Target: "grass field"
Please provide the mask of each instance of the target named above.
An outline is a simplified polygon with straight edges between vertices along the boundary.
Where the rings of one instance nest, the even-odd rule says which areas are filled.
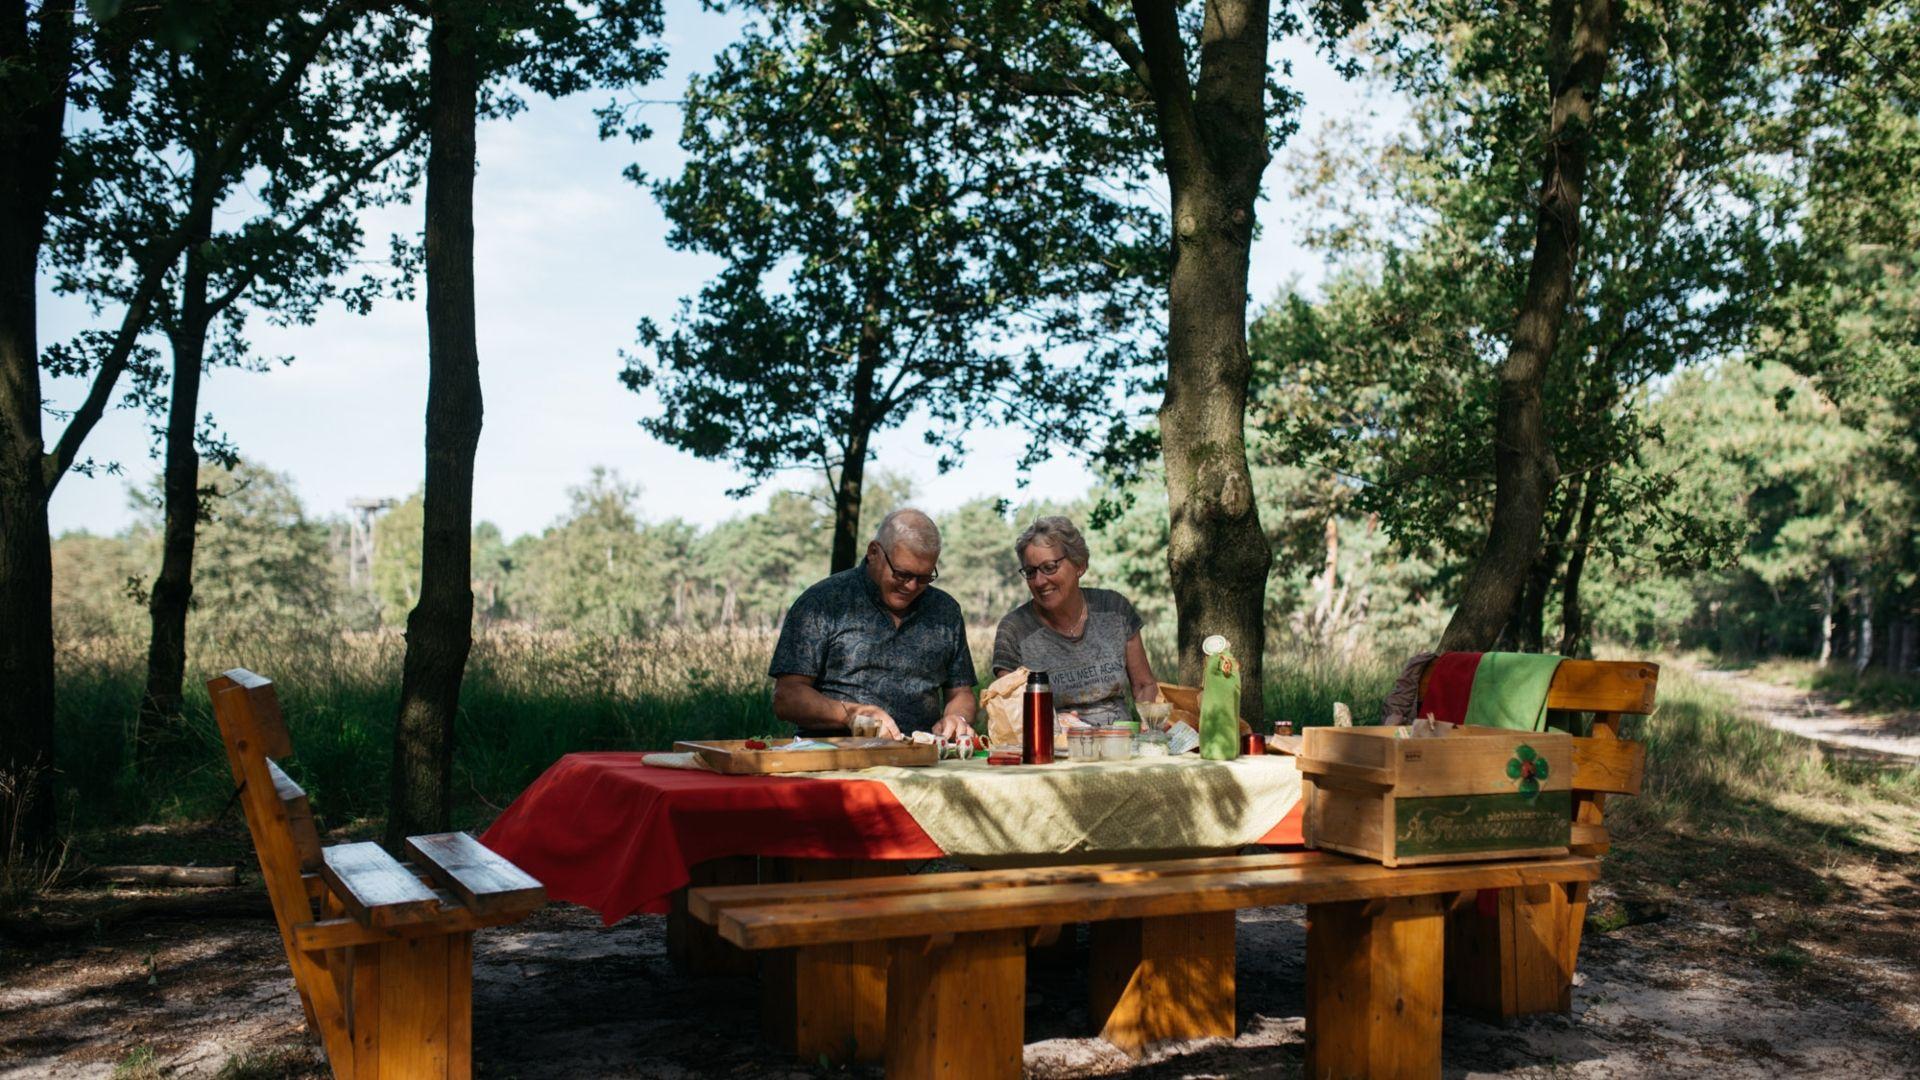
[[[405,641],[394,634],[209,637],[194,643],[185,732],[138,732],[132,724],[144,676],[144,642],[133,638],[96,637],[61,643],[58,706],[58,761],[66,794],[60,818],[80,831],[119,824],[194,819],[219,811],[231,792],[204,685],[205,677],[228,666],[242,666],[274,679],[294,739],[292,770],[333,825],[382,813]],[[666,634],[642,640],[494,631],[477,638],[463,685],[455,751],[457,818],[466,825],[489,818],[562,754],[578,750],[667,748],[676,738],[760,736],[779,729],[770,713],[765,664],[774,642],[767,632]],[[1346,701],[1360,717],[1376,715],[1394,672],[1383,664],[1355,664],[1269,658],[1268,716],[1327,723],[1335,701]],[[144,739],[157,749],[144,773],[136,768],[135,744]],[[990,651],[990,633],[981,631],[972,646],[982,662]],[[1156,669],[1169,679],[1175,670],[1169,656],[1159,655]]]
[[[745,737],[774,731],[763,668],[773,642],[765,632],[667,634],[642,640],[494,631],[477,638],[463,689],[455,756],[457,821],[469,826],[486,821],[559,756],[576,750],[662,748],[684,737]],[[1827,761],[1812,744],[1748,719],[1727,694],[1669,667],[1663,675],[1657,716],[1629,721],[1628,735],[1647,741],[1651,766],[1645,795],[1620,805],[1622,828],[1783,828],[1838,834],[1873,828],[1868,810],[1881,805],[1920,806],[1920,772]],[[95,637],[61,644],[58,731],[63,825],[78,833],[133,824],[203,819],[222,810],[231,791],[201,676],[190,677],[187,729],[179,733],[136,732],[132,721],[142,680],[144,644],[136,639]],[[208,673],[242,665],[275,679],[293,736],[295,773],[332,827],[369,821],[382,813],[404,641],[395,634],[327,634],[202,638],[190,657],[190,671]],[[1275,655],[1268,658],[1267,716],[1303,724],[1328,722],[1335,701],[1347,702],[1361,723],[1376,715],[1398,666],[1383,660],[1352,662]],[[161,747],[144,771],[136,766],[135,742],[160,736]],[[1174,670],[1164,642],[1150,640],[1158,671],[1169,678]],[[985,658],[991,640],[981,631],[974,655]]]

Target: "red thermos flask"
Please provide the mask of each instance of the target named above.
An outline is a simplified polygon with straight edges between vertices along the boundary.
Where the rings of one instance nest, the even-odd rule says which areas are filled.
[[[1024,764],[1052,764],[1055,759],[1054,706],[1050,684],[1046,672],[1030,672],[1023,697],[1022,750]]]

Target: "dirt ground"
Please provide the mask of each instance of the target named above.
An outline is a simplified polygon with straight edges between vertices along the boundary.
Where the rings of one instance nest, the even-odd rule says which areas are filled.
[[[1866,760],[1920,762],[1920,713],[1903,712],[1864,714],[1846,709],[1830,695],[1772,683],[1738,670],[1714,670],[1693,668],[1693,677],[1736,693],[1751,713],[1770,725],[1821,743],[1829,752]]]
[[[1791,829],[1670,830],[1620,837],[1591,907],[1572,1012],[1499,1027],[1449,1014],[1443,1038],[1447,1077],[1920,1076],[1920,815],[1905,811],[1832,840],[1832,827],[1811,816],[1793,826],[1823,843],[1793,843]],[[256,891],[153,891],[57,891],[40,903],[38,928],[0,921],[0,1078],[324,1077],[324,1063],[307,1041],[279,943]],[[750,978],[698,979],[677,976],[667,964],[662,917],[640,916],[606,929],[586,910],[556,904],[520,926],[481,933],[475,944],[474,1058],[479,1076],[509,1078],[879,1076],[878,1069],[839,1071],[782,1058],[758,1040],[757,990]],[[1087,1033],[1085,948],[1030,972],[1025,1061],[1029,1077],[1294,1077],[1302,1071],[1304,911],[1278,907],[1239,914],[1239,1038],[1164,1046],[1135,1063]],[[243,830],[230,819],[169,840],[208,862],[250,862]],[[187,908],[123,920],[129,902]]]

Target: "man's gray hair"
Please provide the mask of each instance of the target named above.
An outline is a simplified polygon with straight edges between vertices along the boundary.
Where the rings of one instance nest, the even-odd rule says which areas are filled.
[[[938,529],[930,517],[917,509],[903,508],[885,515],[874,537],[874,542],[890,555],[901,545],[917,555],[937,558],[941,550],[941,537]]]
[[[1088,568],[1090,554],[1088,544],[1079,529],[1066,516],[1046,516],[1037,519],[1020,534],[1015,545],[1016,558],[1024,563],[1026,547],[1036,542],[1061,549],[1067,559],[1084,571]]]

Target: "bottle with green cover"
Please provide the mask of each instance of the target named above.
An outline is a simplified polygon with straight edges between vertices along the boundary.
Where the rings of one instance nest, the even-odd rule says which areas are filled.
[[[1202,643],[1202,650],[1207,658],[1200,702],[1200,750],[1204,759],[1229,760],[1237,757],[1239,752],[1240,676],[1237,664],[1224,637],[1212,634]]]

